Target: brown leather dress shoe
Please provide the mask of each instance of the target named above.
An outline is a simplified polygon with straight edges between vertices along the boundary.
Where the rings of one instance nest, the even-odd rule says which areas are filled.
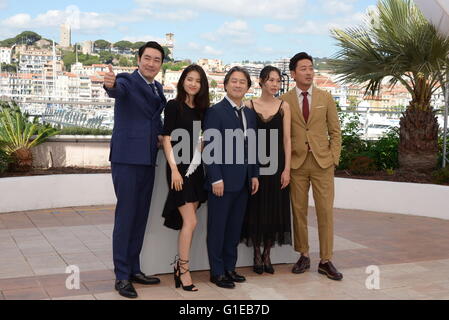
[[[297,262],[294,265],[292,269],[292,273],[298,274],[303,273],[307,270],[310,269],[310,258],[302,255],[301,256]]]
[[[329,279],[336,280],[338,281],[343,279],[343,277],[342,273],[338,272],[338,271],[332,263],[331,261],[327,261],[329,262],[322,264],[321,262],[319,265],[318,272],[321,274],[326,275]]]

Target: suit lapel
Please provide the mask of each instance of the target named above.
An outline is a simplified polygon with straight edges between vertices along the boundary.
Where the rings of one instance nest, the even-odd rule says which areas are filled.
[[[138,73],[137,69],[133,75],[136,81],[136,82],[140,88],[139,88],[143,93],[144,98],[147,102],[147,104],[141,106],[144,112],[146,113],[151,112],[151,116],[152,115],[158,110],[159,110],[162,104],[161,101],[162,99],[155,96],[148,84],[145,81]]]
[[[318,89],[317,91],[315,87],[313,87],[312,96],[312,103],[309,116],[309,122],[311,121],[316,110],[316,107],[318,107],[320,103],[320,97],[321,99]]]
[[[237,116],[232,106],[229,101],[225,98],[224,98],[222,102],[223,106],[227,113],[230,118],[233,121],[235,128],[240,128],[239,118]]]
[[[155,112],[155,116],[159,116],[163,109],[165,108],[167,101],[164,94],[163,93],[163,88],[161,84],[159,82],[155,81],[156,87],[159,93],[161,101],[162,101],[159,108],[158,107],[156,114]]]
[[[297,94],[296,89],[295,87],[294,89],[290,91],[291,98],[290,99],[293,103],[292,107],[291,105],[292,113],[293,117],[294,117],[299,120],[299,122],[304,125],[305,125],[305,120],[300,108]]]
[[[251,128],[255,128],[256,126],[256,125],[253,121],[254,118],[253,117],[251,114],[251,112],[255,112],[256,111],[251,111],[248,107],[244,107],[243,110],[244,111],[247,124],[247,129]]]

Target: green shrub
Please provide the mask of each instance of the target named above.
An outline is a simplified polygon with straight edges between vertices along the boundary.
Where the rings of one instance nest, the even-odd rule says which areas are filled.
[[[366,151],[366,142],[361,139],[360,117],[356,114],[352,114],[341,112],[339,114],[342,125],[342,146],[340,162],[338,169],[348,169],[355,156],[360,154]]]
[[[358,156],[357,156],[352,160],[349,168],[352,173],[358,175],[369,175],[373,174],[376,170],[377,169],[376,167],[375,160],[367,156],[362,155]]]
[[[6,154],[6,152],[0,149],[0,174],[4,172],[8,169],[9,164],[11,161],[11,157]]]
[[[0,148],[5,154],[13,160],[10,167],[15,171],[31,171],[33,158],[31,149],[36,146],[44,142],[50,137],[57,134],[57,130],[47,125],[41,125],[36,117],[33,121],[29,120],[28,115],[23,113],[15,103],[10,104],[2,102],[0,105]]]
[[[399,168],[398,152],[399,140],[399,132],[398,128],[393,128],[384,135],[377,141],[371,141],[368,145],[368,149],[371,155],[375,162],[377,169],[380,170],[395,169]]]
[[[449,182],[449,167],[447,167],[434,171],[432,174],[433,182],[439,184],[448,184]]]
[[[364,156],[373,160],[375,165],[375,170],[393,170],[399,167],[398,153],[399,139],[399,133],[398,128],[393,128],[382,136],[379,140],[371,141],[367,141],[363,140],[360,125],[360,119],[359,115],[340,112],[340,120],[342,124],[342,149],[340,163],[338,169],[350,169],[354,160],[358,157]]]

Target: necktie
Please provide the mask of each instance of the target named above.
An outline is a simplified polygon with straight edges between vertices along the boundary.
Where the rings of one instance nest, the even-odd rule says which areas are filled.
[[[155,84],[154,83],[150,83],[149,85],[152,90],[153,93],[157,96],[159,96],[156,90]]]
[[[235,111],[236,111],[240,122],[240,126],[243,131],[244,129],[243,119],[242,112],[242,108],[238,109],[237,107],[234,107]]]
[[[309,106],[309,102],[307,97],[308,93],[309,92],[302,92],[303,98],[303,104],[302,109],[304,118],[307,124],[309,117],[310,111]]]
[[[161,97],[158,93],[158,92],[154,83],[150,83],[149,85],[153,93],[156,98],[156,102],[157,101],[162,103],[162,99]]]

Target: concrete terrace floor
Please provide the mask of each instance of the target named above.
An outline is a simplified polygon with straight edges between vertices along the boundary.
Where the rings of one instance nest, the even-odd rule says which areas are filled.
[[[195,293],[186,292],[181,289],[175,289],[172,274],[160,275],[161,285],[147,287],[135,284],[140,299],[173,300],[235,300],[304,300],[327,299],[338,300],[367,299],[371,300],[420,299],[449,299],[449,220],[392,214],[335,209],[335,252],[334,263],[345,276],[342,282],[331,281],[316,272],[319,260],[317,252],[311,254],[312,264],[310,271],[300,275],[290,273],[292,264],[275,265],[276,274],[253,274],[251,267],[239,268],[239,272],[247,277],[247,283],[237,284],[235,290],[221,289],[208,282],[209,271],[192,272],[192,276],[200,291]],[[111,238],[114,214],[114,206],[89,207],[54,209],[0,214],[0,300],[50,299],[61,300],[109,300],[124,299],[116,293],[113,287],[114,281]],[[77,264],[82,269],[80,290],[68,290],[65,285],[68,274],[64,274],[66,266]],[[366,266],[375,265],[380,268],[380,290],[367,290],[365,283],[367,279]],[[309,214],[310,226],[316,227],[315,213],[313,207]]]

